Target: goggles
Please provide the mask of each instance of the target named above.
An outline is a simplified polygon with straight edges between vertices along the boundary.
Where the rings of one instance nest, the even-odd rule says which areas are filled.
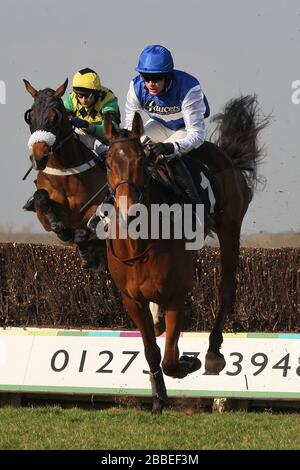
[[[141,75],[145,82],[150,82],[156,83],[162,80],[166,79],[167,75],[168,74],[154,74],[148,73],[150,74],[145,73],[141,73]]]
[[[91,92],[79,92],[75,91],[76,95],[79,99],[84,98],[84,97],[90,100],[93,98],[94,94]]]

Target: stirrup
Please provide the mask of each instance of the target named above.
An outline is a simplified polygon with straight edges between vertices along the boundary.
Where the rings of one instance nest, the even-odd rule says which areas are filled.
[[[31,196],[23,206],[22,209],[25,211],[30,211],[35,212],[34,200],[34,196]]]
[[[97,226],[101,219],[97,214],[98,213],[94,213],[91,217],[87,223],[87,227],[94,233],[96,233]]]

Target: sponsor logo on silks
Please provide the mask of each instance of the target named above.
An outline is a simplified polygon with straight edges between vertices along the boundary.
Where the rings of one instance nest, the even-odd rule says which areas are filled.
[[[151,113],[162,115],[165,115],[178,113],[181,111],[181,107],[177,105],[171,106],[161,106],[156,103],[155,100],[150,100],[144,105],[145,110]]]

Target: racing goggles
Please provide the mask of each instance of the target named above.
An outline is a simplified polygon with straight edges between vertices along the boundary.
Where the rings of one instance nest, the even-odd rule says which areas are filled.
[[[86,98],[89,100],[91,100],[93,98],[94,94],[95,93],[91,92],[86,91],[88,92],[75,91],[77,98],[79,98],[80,99],[85,97]]]
[[[156,83],[167,78],[167,74],[163,73],[160,74],[156,73],[158,74],[145,73],[141,73],[141,75],[145,82],[150,82]]]

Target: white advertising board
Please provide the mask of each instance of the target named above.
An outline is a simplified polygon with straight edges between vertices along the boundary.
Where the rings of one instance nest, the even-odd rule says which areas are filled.
[[[138,332],[110,331],[31,329],[12,328],[0,330],[0,391],[90,394],[150,396],[151,392],[147,364],[144,356],[142,340]],[[208,344],[208,333],[182,333],[179,342],[180,354],[195,355],[203,362],[201,368],[196,372],[180,380],[164,376],[169,396],[259,398],[268,398],[300,399],[300,334],[225,334],[222,350],[226,360],[226,368],[217,376],[204,376],[204,365]],[[157,339],[163,355],[165,338],[161,336]]]

